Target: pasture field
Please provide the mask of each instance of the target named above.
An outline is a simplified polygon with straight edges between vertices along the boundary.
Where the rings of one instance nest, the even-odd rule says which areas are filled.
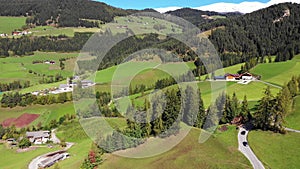
[[[293,111],[288,115],[287,116],[285,120],[286,122],[286,127],[298,130],[300,130],[300,98],[299,96],[294,99],[294,104]]]
[[[46,52],[35,52],[33,56],[15,57],[0,58],[0,81],[10,82],[16,80],[25,81],[30,79],[32,85],[38,84],[38,80],[42,79],[42,75],[53,75],[60,74],[65,77],[70,77],[73,73],[73,68],[66,66],[66,70],[60,70],[59,59],[64,58],[73,58],[77,57],[78,53],[66,53]],[[33,64],[32,61],[45,61],[50,60],[56,61],[54,65],[43,63]],[[36,72],[38,74],[29,73],[29,70],[32,70],[32,72]],[[65,61],[68,62],[69,60]]]
[[[215,73],[216,76],[223,75],[224,75],[223,73],[227,74],[225,73],[237,74],[240,69],[241,71],[241,66],[245,64],[243,63],[240,64],[238,64],[231,66],[223,68],[223,70],[221,69],[217,70]]]
[[[121,33],[125,33],[128,29],[132,30],[135,34],[143,34],[154,33],[163,34],[163,35],[180,33],[182,32],[182,28],[175,24],[167,21],[155,18],[150,17],[134,16],[128,16],[126,17],[115,17],[114,21],[103,26],[102,25],[102,30],[110,29],[113,34]],[[155,25],[161,28],[162,29],[154,29]]]
[[[187,136],[177,145],[169,151],[159,155],[153,157],[140,159],[126,158],[118,156],[111,154],[105,154],[103,159],[106,159],[103,164],[100,165],[100,168],[108,169],[113,168],[117,168],[121,165],[124,169],[145,168],[153,169],[156,168],[170,168],[174,169],[189,168],[251,168],[249,161],[238,151],[237,146],[236,132],[234,127],[230,127],[228,131],[222,132],[218,132],[214,135],[209,138],[206,142],[202,144],[198,143],[199,135],[201,131],[193,128]]]
[[[232,96],[234,92],[235,93],[236,93],[237,98],[242,101],[245,95],[247,96],[247,100],[250,101],[256,101],[260,100],[263,96],[264,95],[263,93],[267,87],[267,85],[259,82],[251,82],[247,85],[239,84],[235,82],[226,82],[226,90],[225,88],[226,94]],[[200,90],[203,94],[202,95],[203,100],[206,107],[210,105],[211,99],[211,94],[217,93],[221,91],[218,91],[223,89],[221,89],[213,91],[211,91],[210,83],[208,82],[200,82],[199,85]],[[275,95],[279,92],[279,89],[274,87],[270,86],[272,94]],[[214,83],[219,83],[217,82],[211,82]]]
[[[170,77],[170,75],[176,77],[185,73],[185,71],[189,70],[189,66],[188,65],[184,66],[181,62],[181,64],[177,63],[174,63],[160,64],[157,62],[127,62],[117,66],[113,66],[111,67],[97,72],[95,79],[95,82],[100,83],[107,83],[112,81],[113,79],[115,83],[124,82],[124,81],[128,82],[131,78],[132,80],[130,84],[134,86],[143,84],[147,86],[153,86],[157,80],[165,78]],[[178,68],[178,64],[181,66],[179,67]]]
[[[37,148],[36,150],[25,152],[20,153],[16,152],[16,149],[10,149],[5,146],[6,145],[0,144],[0,152],[1,156],[0,161],[0,168],[7,169],[17,169],[15,168],[22,169],[27,169],[29,164],[31,160],[40,155],[50,152],[55,151],[60,149],[59,147],[49,148],[45,147],[41,148]]]
[[[292,133],[290,132],[285,135],[271,132],[259,131],[251,131],[248,136],[249,144],[258,158],[262,161],[266,168],[278,169],[287,168],[299,168],[300,166],[299,160],[300,152],[299,142],[300,140],[300,133]]]
[[[36,125],[40,122],[44,125],[46,125],[50,123],[50,121],[54,119],[57,120],[66,114],[71,114],[69,115],[75,114],[75,112],[74,107],[72,102],[67,102],[69,103],[62,104],[42,105],[35,105],[24,107],[16,107],[11,109],[9,108],[0,108],[0,123],[9,118],[16,118],[25,113],[36,114],[40,114],[40,116],[34,121],[33,121],[32,125]]]
[[[211,103],[212,99],[211,101],[212,96],[216,95],[224,90],[228,95],[232,96],[234,92],[235,92],[239,100],[243,100],[245,94],[247,96],[247,100],[250,102],[254,102],[254,104],[263,97],[263,93],[264,91],[267,87],[267,85],[260,82],[252,82],[246,85],[240,84],[235,83],[237,82],[228,82],[224,83],[224,86],[216,84],[213,83],[221,83],[219,82],[214,82],[216,81],[208,82],[210,81],[206,81],[204,82],[200,82],[199,81],[198,86],[201,92],[201,96],[204,102],[204,105],[207,109]],[[142,106],[146,98],[148,98],[148,94],[146,96],[134,98],[134,103],[137,105]],[[276,95],[279,91],[279,89],[271,86],[271,91],[273,95]],[[165,89],[170,89],[175,87],[176,86],[171,86]],[[214,91],[212,91],[212,85],[214,85]],[[251,106],[254,107],[254,105]]]
[[[26,17],[12,17],[0,16],[0,34],[3,33],[7,33],[5,34],[11,35],[11,32],[15,30],[19,29],[23,26],[26,25],[25,20],[26,22]]]
[[[226,74],[226,73],[237,74],[237,72],[241,70],[241,66],[245,64],[243,63],[239,63],[241,64],[232,65],[234,66],[225,67],[221,69],[216,70],[215,72],[215,76],[222,76]],[[206,73],[206,75],[202,75],[201,78],[201,80],[204,80],[207,76],[210,77],[211,77],[211,74],[207,75]]]
[[[77,32],[100,32],[101,29],[99,28],[88,28],[72,27],[58,28],[50,26],[38,26],[29,30],[31,31],[33,36],[52,36],[65,35],[69,37],[74,37],[74,33]]]
[[[225,90],[228,95],[232,96],[235,91],[237,97],[239,100],[243,100],[243,99],[246,94],[248,102],[249,101],[256,101],[260,100],[263,96],[263,93],[267,87],[267,85],[259,82],[252,82],[246,85],[235,83],[237,82],[226,82],[226,88]],[[211,100],[211,96],[212,94],[220,92],[221,89],[213,91],[211,91],[211,86],[210,82],[200,82],[198,85],[202,94],[202,98],[206,108],[210,105]],[[276,95],[279,91],[279,89],[271,86],[271,90],[272,94]],[[214,83],[219,83],[217,82],[211,82]]]
[[[268,82],[279,85],[281,85],[281,86],[288,82],[291,78],[291,77],[295,75],[299,75],[300,69],[300,61],[299,59],[300,55],[297,55],[293,60],[284,62],[270,63],[259,64],[250,71],[252,73],[259,75],[261,75],[262,78],[261,79]]]

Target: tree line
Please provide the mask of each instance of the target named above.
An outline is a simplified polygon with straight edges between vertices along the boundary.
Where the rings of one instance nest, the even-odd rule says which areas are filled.
[[[264,130],[270,130],[276,132],[285,133],[285,117],[292,111],[293,107],[293,98],[299,95],[300,87],[300,76],[293,76],[291,80],[285,85],[284,85],[282,89],[276,96],[272,95],[269,86],[264,93],[264,97],[260,100],[258,106],[257,105],[257,110],[254,115],[254,121],[255,127]]]
[[[34,51],[57,52],[69,52],[80,51],[83,46],[93,33],[78,33],[76,32],[72,38],[64,38],[60,39],[55,36],[53,36],[33,37],[23,36],[20,38],[0,38],[0,57],[7,57],[16,55],[20,56],[33,54]]]
[[[26,107],[27,106],[36,104],[43,105],[47,105],[59,103],[64,103],[72,100],[72,97],[68,96],[68,94],[66,93],[60,93],[57,95],[51,95],[39,96],[33,95],[30,93],[22,94],[18,92],[8,92],[10,93],[5,93],[2,95],[1,102],[1,107],[6,108],[12,108],[18,106]]]
[[[115,8],[104,3],[100,2],[85,0],[62,0],[64,1],[56,0],[47,0],[42,3],[38,0],[30,0],[25,3],[21,0],[3,0],[0,7],[0,16],[23,16],[28,17],[26,21],[27,24],[40,25],[54,25],[62,27],[75,27],[82,26],[86,27],[97,26],[97,24],[86,19],[99,20],[103,22],[108,22],[112,21],[115,16],[122,16],[131,14],[137,11],[132,10],[124,10],[119,8]]]
[[[18,81],[14,81],[9,83],[0,83],[0,92],[10,91],[14,90],[23,89],[29,87],[30,87],[30,81],[26,81],[22,82],[20,80],[16,80]]]
[[[200,92],[188,84],[186,88],[182,94],[178,88],[165,90],[162,94],[156,93],[151,98],[151,103],[146,99],[143,107],[138,107],[133,105],[128,107],[126,113],[127,127],[124,129],[118,129],[111,134],[104,138],[98,138],[97,144],[108,152],[112,152],[137,146],[138,145],[144,143],[146,137],[167,137],[178,133],[180,128],[180,122],[183,122],[190,126],[201,128],[205,117],[205,111]]]

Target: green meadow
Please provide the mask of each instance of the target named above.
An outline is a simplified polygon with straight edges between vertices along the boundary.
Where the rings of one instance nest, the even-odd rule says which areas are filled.
[[[23,26],[25,25],[26,17],[12,17],[0,16],[0,34],[3,33],[7,33],[5,34],[11,35],[11,32],[15,30],[19,29]]]
[[[54,36],[65,35],[69,37],[74,37],[74,33],[77,32],[91,32],[93,33],[100,32],[101,29],[97,28],[79,28],[81,27],[75,28],[77,27],[72,27],[58,28],[50,26],[38,26],[29,30],[31,31],[33,36]]]
[[[17,169],[15,168],[22,169],[27,169],[29,164],[31,160],[40,155],[50,152],[55,151],[60,149],[58,147],[52,148],[43,147],[41,148],[37,148],[36,150],[25,152],[20,153],[16,152],[16,149],[10,149],[5,146],[7,145],[1,144],[0,145],[0,152],[1,156],[0,161],[0,168],[7,169]]]
[[[34,55],[21,57],[14,57],[0,58],[0,80],[3,81],[8,82],[16,80],[27,81],[25,80],[30,80],[32,84],[37,84],[40,79],[41,79],[43,75],[51,75],[60,74],[65,77],[72,76],[74,67],[66,66],[65,70],[61,70],[59,64],[59,59],[64,58],[69,58],[73,60],[77,57],[78,53],[66,53],[44,52],[35,52]],[[32,62],[38,60],[42,61],[51,60],[55,61],[55,64],[53,65],[43,63],[33,64]],[[38,74],[29,73],[29,69]],[[65,61],[68,62],[69,60]]]
[[[74,106],[72,102],[67,102],[69,103],[62,104],[42,105],[34,105],[25,107],[7,108],[0,108],[0,122],[2,122],[7,119],[10,118],[15,118],[25,113],[34,114],[40,114],[40,117],[35,120],[35,121],[31,124],[36,125],[40,122],[44,125],[45,125],[49,124],[51,120],[58,120],[58,119],[66,114],[71,114],[69,115],[75,114]]]
[[[158,62],[141,62],[137,61],[137,62],[132,61],[128,62],[102,70],[97,72],[95,79],[95,82],[100,83],[108,83],[113,81],[114,84],[124,82],[130,82],[134,86],[143,84],[147,86],[153,86],[157,80],[165,78],[172,76],[177,77],[185,73],[189,70],[190,64],[176,63],[171,63],[161,64]]]
[[[110,29],[112,33],[116,34],[119,33],[125,33],[128,29],[132,30],[135,34],[139,34],[156,33],[165,35],[173,33],[173,34],[180,33],[182,32],[182,28],[175,24],[167,21],[155,18],[150,17],[138,16],[129,16],[125,17],[115,17],[114,21],[110,23],[106,24],[102,26],[102,30]],[[161,29],[154,29],[154,25],[161,27]]]
[[[292,76],[297,75],[299,75],[300,69],[300,61],[299,59],[300,55],[297,55],[293,60],[284,62],[270,63],[259,64],[250,71],[252,73],[259,75],[261,75],[261,80],[282,86],[290,80]]]
[[[104,158],[105,160],[103,164],[101,164],[99,168],[107,169],[114,168],[119,168],[121,165],[123,169],[147,168],[151,169],[162,168],[168,169],[197,168],[251,168],[249,161],[238,151],[237,146],[237,141],[236,136],[237,132],[233,126],[230,126],[228,130],[224,132],[218,132],[210,137],[206,142],[200,144],[198,140],[201,130],[193,128],[190,132],[180,143],[170,150],[162,154],[153,157],[137,159],[133,158],[126,158],[111,154],[105,154]]]
[[[286,121],[286,125],[288,128],[297,129],[295,130],[300,130],[300,98],[299,96],[294,99],[294,104],[293,111],[289,114],[287,116],[285,120]]]
[[[239,100],[243,100],[243,99],[246,94],[248,102],[254,102],[254,104],[263,97],[263,93],[264,91],[267,87],[267,85],[260,82],[252,82],[246,85],[242,84],[239,84],[235,82],[224,82],[226,83],[221,82],[224,85],[220,85],[220,82],[211,81],[212,82],[206,81],[202,82],[198,82],[198,87],[201,92],[201,96],[204,102],[204,107],[208,108],[212,101],[212,97],[217,97],[220,93],[224,91],[227,94],[231,96],[232,96],[235,92]],[[141,96],[141,94],[139,94],[135,95],[140,97],[133,97],[134,101],[136,105],[142,106],[145,100],[150,95]],[[270,86],[272,94],[275,95],[279,92],[279,89],[272,86]],[[172,86],[165,89],[170,89],[175,87],[176,86]]]
[[[266,168],[278,169],[287,168],[299,168],[300,166],[299,160],[300,152],[299,142],[300,142],[300,133],[290,133],[284,134],[286,135],[271,132],[255,131],[250,131],[248,138],[249,144],[254,152],[258,158],[262,161]]]

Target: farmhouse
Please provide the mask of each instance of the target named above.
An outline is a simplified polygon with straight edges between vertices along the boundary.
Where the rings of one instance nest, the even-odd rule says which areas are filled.
[[[30,34],[33,32],[23,31],[13,31],[12,34],[12,36],[18,36]]]
[[[26,136],[29,140],[31,143],[38,144],[43,144],[47,142],[50,138],[50,131],[38,131],[34,132],[26,132]]]
[[[251,74],[247,72],[246,73],[240,74],[232,74],[228,73],[223,76],[216,76],[215,75],[214,80],[219,80],[234,81],[239,81],[241,80],[246,81],[250,81],[255,79],[255,77]]]
[[[225,75],[226,81],[233,81],[240,80],[240,75],[238,74],[227,74]]]
[[[247,72],[242,74],[241,75],[241,79],[244,80],[253,80],[253,75]]]

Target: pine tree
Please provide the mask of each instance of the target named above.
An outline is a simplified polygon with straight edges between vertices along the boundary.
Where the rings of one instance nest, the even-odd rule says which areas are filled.
[[[199,92],[199,107],[198,112],[197,119],[194,125],[194,127],[201,128],[203,124],[206,114],[204,106],[204,103],[201,96],[201,92]]]
[[[275,100],[273,95],[271,94],[270,87],[268,86],[264,93],[264,97],[259,101],[259,104],[257,110],[255,114],[255,123],[256,127],[261,129],[266,130],[270,129],[273,124],[274,120],[274,111],[273,107],[276,103],[276,100]]]
[[[290,91],[287,86],[284,86],[280,93],[279,93],[277,97],[279,109],[280,112],[282,112],[284,116],[288,115],[292,110],[293,100],[292,96],[290,92]]]
[[[198,110],[199,99],[197,93],[193,87],[189,85],[188,85],[185,91],[184,103],[183,119],[182,119],[185,124],[192,126],[194,125],[197,118]]]
[[[245,95],[243,100],[242,103],[241,107],[240,116],[244,117],[243,118],[243,123],[247,122],[252,119],[251,115],[248,105],[247,96]]]
[[[239,107],[239,101],[237,97],[235,92],[234,91],[231,101],[231,106],[233,107],[231,107],[233,118],[239,115],[240,112]]]

